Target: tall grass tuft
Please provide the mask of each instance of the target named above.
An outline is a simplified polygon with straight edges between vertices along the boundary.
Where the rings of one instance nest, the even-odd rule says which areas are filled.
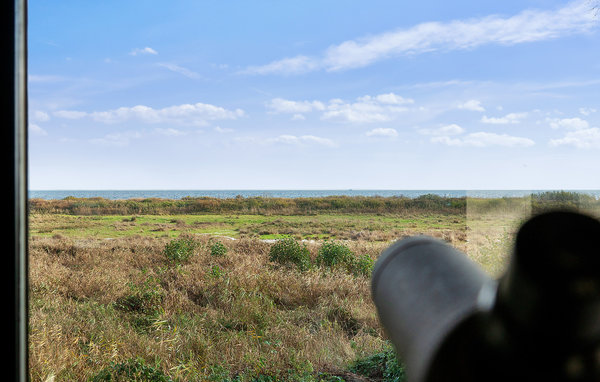
[[[356,276],[370,277],[374,262],[374,261],[369,255],[365,254],[358,256],[345,244],[332,241],[325,241],[320,248],[316,260],[317,265],[332,269],[343,269]]]

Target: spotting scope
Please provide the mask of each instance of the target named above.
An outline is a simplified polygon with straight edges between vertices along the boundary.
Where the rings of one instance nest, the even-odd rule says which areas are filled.
[[[409,382],[474,381],[600,381],[600,221],[583,213],[568,211],[550,211],[532,217],[519,227],[506,272],[497,280],[493,279],[464,254],[445,242],[426,236],[415,236],[398,241],[385,250],[377,261],[372,276],[372,296],[381,323],[405,366]]]

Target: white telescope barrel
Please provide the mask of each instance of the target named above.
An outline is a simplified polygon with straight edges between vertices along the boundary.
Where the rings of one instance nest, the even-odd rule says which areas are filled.
[[[427,236],[418,236],[399,241],[383,252],[375,266],[372,278],[372,295],[381,321],[402,359],[407,365],[407,376],[411,382],[425,381],[429,367],[433,361],[437,350],[452,330],[478,310],[477,301],[480,292],[485,285],[493,282],[480,268],[462,253],[442,241]]]

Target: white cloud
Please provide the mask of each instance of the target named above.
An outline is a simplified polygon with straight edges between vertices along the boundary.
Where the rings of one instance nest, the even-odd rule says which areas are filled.
[[[553,129],[557,129],[562,128],[570,130],[578,130],[585,129],[589,128],[589,124],[587,121],[577,117],[572,118],[565,118],[561,119],[557,118],[548,118],[547,121]]]
[[[234,130],[230,128],[222,128],[219,126],[218,126],[214,128],[214,132],[215,131],[222,134],[229,133],[235,132],[234,131]]]
[[[263,66],[252,66],[239,73],[246,74],[256,74],[260,75],[271,74],[280,74],[285,75],[300,74],[312,71],[318,69],[319,65],[319,61],[312,58],[300,55],[295,57],[278,60]]]
[[[522,119],[527,117],[528,113],[522,112],[524,113],[510,113],[502,117],[491,117],[483,116],[480,122],[491,124],[515,124],[520,123]]]
[[[401,113],[406,112],[409,108],[399,105],[411,104],[415,102],[411,99],[404,98],[393,93],[388,93],[374,96],[367,95],[356,99],[356,102],[348,102],[338,99],[330,100],[326,110],[321,117],[324,120],[353,123],[366,123],[385,122],[391,120]]]
[[[48,135],[47,131],[42,128],[38,125],[37,124],[29,123],[28,126],[29,133],[36,136],[46,136]]]
[[[94,144],[105,146],[109,146],[122,147],[128,146],[132,139],[137,139],[142,138],[142,134],[140,132],[132,131],[126,131],[128,132],[116,133],[108,134],[101,138],[96,138],[88,140]]]
[[[304,120],[307,118],[302,114],[294,114],[291,119],[294,120]]]
[[[425,135],[441,136],[445,136],[456,135],[461,134],[465,132],[464,128],[456,124],[451,124],[435,129],[419,129],[418,132]]]
[[[457,108],[472,111],[484,112],[485,108],[482,106],[480,101],[476,100],[470,100],[466,102],[457,106],[459,107]]]
[[[393,93],[387,93],[373,96],[367,95],[357,98],[355,102],[348,102],[341,99],[332,99],[326,104],[320,101],[296,101],[279,98],[272,99],[266,106],[271,113],[285,113],[294,114],[293,119],[300,120],[305,118],[304,114],[312,112],[321,112],[321,119],[340,122],[357,123],[362,123],[385,122],[391,120],[398,114],[408,110],[405,105],[413,104],[414,100],[397,95]]]
[[[299,136],[287,134],[283,134],[276,137],[259,139],[254,137],[242,137],[234,138],[234,141],[256,145],[273,145],[280,144],[298,146],[317,145],[329,147],[338,147],[337,143],[330,139],[311,135],[305,135]]]
[[[171,63],[158,63],[156,65],[167,69],[171,71],[182,75],[186,77],[194,79],[198,79],[202,77],[197,73],[191,70],[181,66]]]
[[[335,147],[338,145],[330,139],[311,135],[296,136],[292,135],[280,135],[280,136],[266,140],[266,143],[279,143],[295,145],[310,144],[316,144],[331,147]]]
[[[594,108],[589,108],[581,107],[583,108],[579,108],[579,111],[582,115],[587,116],[588,116],[598,111]]]
[[[58,111],[53,112],[54,116],[59,118],[70,119],[79,119],[83,118],[87,116],[87,112],[68,110],[60,110]]]
[[[385,122],[391,120],[391,112],[384,107],[378,104],[370,102],[359,102],[361,101],[353,103],[330,103],[326,112],[322,115],[322,119],[341,122],[356,123],[364,123]]]
[[[154,132],[159,135],[170,136],[180,136],[187,135],[187,133],[183,131],[177,129],[171,128],[156,128],[155,127]]]
[[[300,137],[301,141],[309,143],[314,143],[330,147],[336,147],[337,145],[335,142],[330,139],[311,135],[304,135]]]
[[[549,142],[550,146],[553,147],[564,145],[571,146],[582,149],[600,149],[600,128],[586,128],[567,132],[565,137],[558,139],[554,139]]]
[[[311,112],[317,110],[317,111],[324,110],[325,106],[322,102],[318,101],[296,101],[288,100],[280,98],[276,98],[268,102],[266,106],[273,113],[290,113],[295,114],[306,113]]]
[[[328,48],[321,57],[310,57],[302,55],[275,61],[265,65],[248,68],[245,72],[257,74],[296,74],[321,69],[332,71],[364,67],[379,61],[393,57],[413,55],[436,51],[447,51],[473,49],[487,44],[510,45],[553,39],[572,34],[586,32],[595,26],[597,21],[590,9],[588,2],[584,0],[576,0],[558,9],[549,11],[537,10],[525,10],[511,17],[503,17],[495,15],[465,20],[456,20],[448,22],[425,22],[406,29],[401,29],[355,40],[349,40]]]
[[[366,96],[359,98],[360,101],[367,102],[374,100],[382,104],[398,105],[407,104],[413,104],[414,100],[402,97],[393,93],[387,93],[385,94],[381,94],[374,97]]]
[[[195,104],[185,104],[172,106],[160,109],[156,109],[143,105],[139,105],[132,107],[122,107],[110,110],[93,112],[69,111],[64,110],[55,112],[54,115],[58,117],[72,119],[78,119],[86,117],[98,122],[109,124],[123,123],[129,121],[136,121],[149,124],[168,123],[183,125],[204,126],[210,121],[217,120],[236,119],[245,115],[242,109],[230,110],[213,105],[201,103]]]
[[[290,144],[296,144],[300,143],[300,139],[296,136],[292,135],[281,135],[276,138],[272,138],[266,141],[268,142],[272,142]]]
[[[398,136],[398,131],[392,128],[376,128],[372,130],[371,130],[366,133],[367,136],[371,136],[388,137],[392,138]]]
[[[29,120],[37,122],[45,122],[49,120],[50,116],[45,112],[38,110],[34,110],[29,112]]]
[[[447,136],[438,136],[430,138],[432,142],[444,144],[449,146],[472,147],[476,147],[480,148],[493,146],[514,147],[529,147],[536,143],[532,140],[527,138],[511,136],[504,134],[500,134],[484,132],[477,132],[475,133],[471,133],[459,138],[451,138]]]
[[[132,50],[129,54],[133,56],[142,55],[158,55],[158,52],[152,48],[150,47],[146,47],[142,48],[136,48]]]

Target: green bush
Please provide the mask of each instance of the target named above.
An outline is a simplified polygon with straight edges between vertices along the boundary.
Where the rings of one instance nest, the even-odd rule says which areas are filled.
[[[320,266],[324,266],[330,268],[342,268],[353,275],[358,276],[370,277],[374,262],[369,256],[365,254],[357,257],[347,246],[341,243],[331,242],[325,242],[320,248],[315,262]]]
[[[223,274],[223,272],[221,268],[217,265],[213,265],[211,268],[210,275],[214,278],[218,278],[222,276]]]
[[[181,238],[174,239],[167,243],[164,249],[163,253],[167,260],[174,263],[179,264],[188,261],[193,254],[198,245],[199,244],[192,239],[194,238],[186,237],[179,237]]]
[[[173,380],[155,367],[146,365],[143,359],[139,358],[135,359],[130,359],[121,363],[112,363],[90,379],[91,382],[114,381],[118,381],[161,382],[173,382]]]
[[[351,273],[357,276],[370,277],[373,269],[374,264],[374,260],[367,254],[363,254],[354,259],[351,266]]]
[[[348,268],[353,263],[354,254],[346,245],[339,243],[325,241],[319,250],[316,260],[317,264],[322,266],[326,266],[331,268],[340,267],[340,266]]]
[[[311,266],[311,262],[310,253],[306,245],[301,246],[297,241],[289,237],[287,238],[281,239],[272,245],[270,249],[269,260],[275,262],[287,265],[295,265],[302,271],[308,270]]]
[[[227,253],[228,249],[227,248],[223,243],[219,242],[215,242],[215,243],[211,245],[210,250],[211,257],[212,256],[218,257],[223,256]]]
[[[390,347],[389,349],[362,359],[357,360],[351,365],[350,370],[352,372],[373,379],[389,382],[402,382],[406,380],[404,366],[399,362],[394,350]]]

